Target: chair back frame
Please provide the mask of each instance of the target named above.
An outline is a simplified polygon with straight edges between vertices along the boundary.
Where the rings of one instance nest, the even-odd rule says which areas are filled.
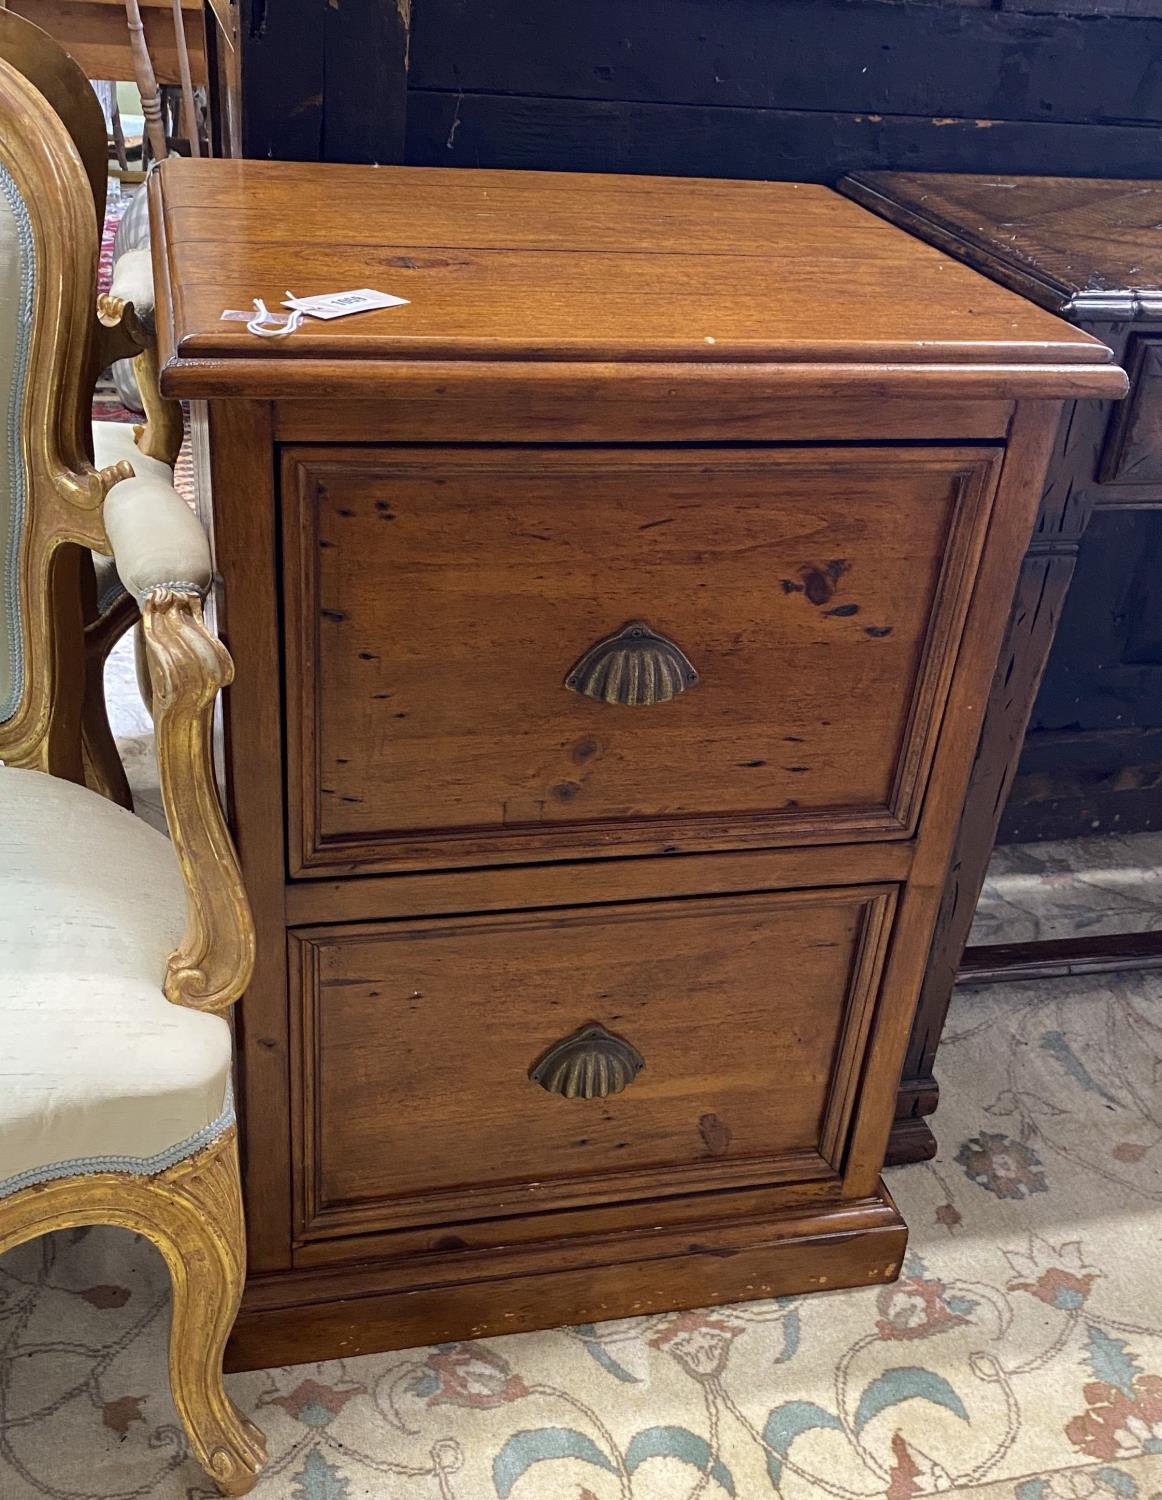
[[[8,537],[0,538],[6,565],[3,586],[12,629],[13,681],[8,703],[0,707],[0,761],[82,781],[80,727],[84,685],[84,659],[79,547],[109,553],[100,507],[111,484],[132,472],[126,464],[101,474],[91,465],[88,436],[98,242],[91,186],[76,146],[47,99],[11,64],[0,57],[0,177],[7,209],[16,219],[28,303],[16,377],[1,462],[7,462],[14,487]]]
[[[92,191],[98,234],[103,230],[108,180],[107,133],[103,112],[95,91],[79,65],[54,37],[26,17],[11,10],[0,9],[0,56],[9,62],[42,94],[65,126],[82,159]]]

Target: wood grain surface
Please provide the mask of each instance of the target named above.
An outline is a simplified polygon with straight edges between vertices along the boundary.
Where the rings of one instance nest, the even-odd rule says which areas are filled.
[[[255,1279],[248,1287],[226,1356],[226,1369],[251,1369],[418,1345],[662,1311],[678,1306],[702,1306],[889,1282],[899,1275],[908,1233],[882,1182],[874,1197],[826,1207],[771,1208],[747,1218],[733,1193],[705,1195],[683,1223],[657,1228],[653,1207],[620,1233],[587,1235],[576,1214],[539,1215],[541,1234],[556,1236],[529,1247],[505,1245],[489,1254],[463,1249],[459,1235],[440,1234],[433,1253],[393,1259],[388,1251],[375,1263]],[[722,1218],[706,1219],[707,1198],[717,1199]]]
[[[914,824],[991,501],[997,450],[968,448],[629,452],[614,450],[417,450],[291,449],[284,458],[285,626],[290,680],[300,688],[288,705],[292,872],[503,860],[908,834]],[[672,701],[637,710],[595,702],[565,688],[567,672],[596,641],[638,618],[673,638],[697,666],[698,684]]]
[[[895,223],[905,223],[928,242],[995,276],[1053,311],[1066,311],[1071,300],[1084,293],[1162,288],[1162,181],[1150,179],[1107,181],[1092,177],[1059,177],[941,173],[861,172],[849,177],[843,187],[855,200],[889,214]]]
[[[283,791],[281,761],[282,684],[279,672],[269,667],[280,651],[275,578],[275,491],[268,408],[258,404],[226,403],[194,408],[192,424],[200,507],[213,518],[214,565],[225,582],[215,592],[221,632],[235,659],[235,677],[225,700],[225,736],[228,808],[256,932],[255,967],[237,1023],[237,1076],[244,1103],[241,1124],[242,1163],[246,1185],[248,1260],[259,1271],[290,1264],[290,1165],[287,1149],[271,1150],[272,1141],[289,1140],[286,950],[284,906]]]
[[[57,39],[89,77],[99,79],[134,79],[134,61],[124,7],[118,0],[9,0],[8,8],[38,25]],[[175,85],[181,82],[180,60],[175,38],[172,0],[139,0],[146,42],[158,83]],[[190,65],[195,85],[207,82],[204,22],[198,0],[180,0]]]
[[[890,888],[870,887],[513,915],[298,931],[292,944],[301,992],[302,1234],[351,1232],[765,1183],[838,1177],[895,898]],[[532,1082],[529,1070],[551,1045],[594,1021],[631,1043],[646,1064],[623,1092],[604,1098],[566,1100]],[[469,1156],[456,1144],[471,1137]]]
[[[153,188],[155,235],[164,242],[171,358],[232,358],[295,366],[299,361],[362,358],[729,361],[1089,365],[1109,362],[1104,347],[825,189],[810,185],[489,172],[351,168],[262,162],[173,160],[163,164]],[[288,288],[300,296],[367,286],[408,298],[408,305],[329,321],[309,320],[288,340],[260,340],[220,316],[225,308],[249,308],[255,296],[276,307]]]

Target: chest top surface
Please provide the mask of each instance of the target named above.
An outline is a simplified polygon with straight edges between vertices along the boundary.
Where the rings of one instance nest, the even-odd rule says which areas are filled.
[[[278,394],[308,394],[322,367],[426,361],[812,365],[845,371],[934,364],[957,369],[1070,366],[1074,373],[1109,363],[1109,351],[1098,342],[827,188],[804,184],[472,170],[354,167],[250,161],[173,159],[153,175],[151,193],[164,387],[174,394],[272,394],[270,376],[279,368]],[[369,287],[409,299],[407,305],[330,321],[310,320],[286,339],[262,340],[221,316],[224,309],[249,309],[255,296],[276,308],[288,290],[299,296]]]
[[[1145,312],[1140,294],[1150,294],[1162,313],[1162,181],[881,172],[865,172],[845,177],[841,189],[859,202],[928,240],[935,247],[952,252],[1043,306],[1070,317],[1131,317]]]

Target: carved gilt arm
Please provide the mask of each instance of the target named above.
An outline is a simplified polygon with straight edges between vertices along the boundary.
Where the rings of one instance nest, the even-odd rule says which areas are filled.
[[[128,251],[119,258],[114,267],[109,291],[98,295],[96,305],[98,325],[98,361],[105,364],[124,358],[133,358],[152,341],[154,298],[150,252],[147,248]]]
[[[126,480],[109,491],[104,510],[105,527],[121,579],[140,606],[146,659],[153,693],[153,708],[163,805],[187,893],[187,927],[181,943],[168,961],[163,991],[172,1002],[203,1010],[224,1011],[240,996],[249,981],[256,953],[253,923],[236,856],[218,798],[213,769],[211,736],[214,704],[218,691],[233,679],[233,666],[227,650],[204,624],[202,601],[212,576],[207,540],[198,520],[174,490],[154,479]]]
[[[99,363],[101,369],[119,359],[131,358],[147,421],[134,429],[138,447],[144,453],[173,467],[182,442],[182,419],[180,403],[164,398],[159,390],[156,340],[154,332],[154,294],[151,252],[148,247],[126,250],[115,263],[109,292],[97,296]]]

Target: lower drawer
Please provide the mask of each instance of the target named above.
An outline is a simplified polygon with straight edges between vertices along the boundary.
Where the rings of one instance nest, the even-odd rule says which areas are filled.
[[[894,909],[895,887],[881,885],[654,901],[561,910],[296,930],[290,937],[299,1016],[296,1069],[299,1240],[731,1187],[838,1179]]]

